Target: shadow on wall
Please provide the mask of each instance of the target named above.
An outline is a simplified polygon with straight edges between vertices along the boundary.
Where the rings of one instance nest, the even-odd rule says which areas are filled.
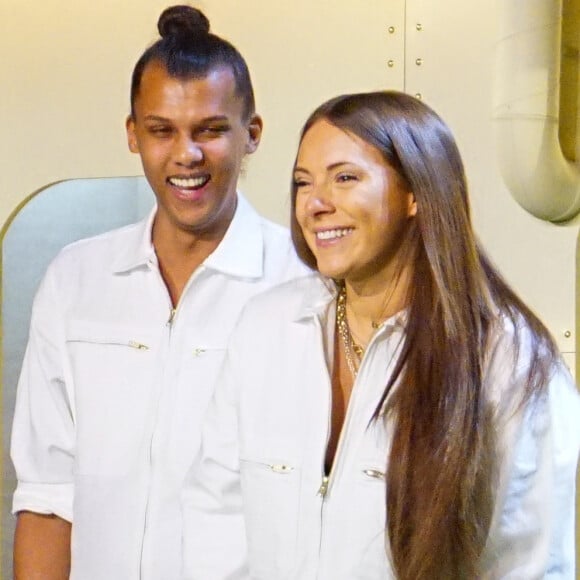
[[[71,242],[137,221],[147,214],[153,205],[154,198],[144,178],[138,177],[68,180],[51,185],[30,196],[11,216],[0,232],[1,252],[0,256],[1,306],[0,408],[2,412],[2,423],[0,457],[2,469],[0,484],[2,506],[0,528],[0,578],[12,578],[12,542],[15,520],[11,513],[11,499],[15,484],[15,475],[9,456],[9,444],[17,381],[28,335],[31,306],[36,289],[49,263],[62,247]]]

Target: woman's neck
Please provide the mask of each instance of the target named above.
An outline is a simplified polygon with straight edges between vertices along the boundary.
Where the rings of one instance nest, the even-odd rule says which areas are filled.
[[[410,280],[410,269],[403,269],[397,276],[387,281],[367,280],[359,281],[345,280],[346,296],[346,313],[353,338],[358,339],[363,347],[367,345],[375,331],[384,321],[403,309],[407,306],[408,291]]]

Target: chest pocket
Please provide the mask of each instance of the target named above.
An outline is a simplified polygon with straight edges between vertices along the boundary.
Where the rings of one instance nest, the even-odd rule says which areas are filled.
[[[183,479],[191,466],[192,458],[196,456],[199,450],[203,420],[225,357],[226,349],[222,342],[209,340],[209,338],[185,337],[183,346],[180,350],[179,359],[174,368],[175,374],[167,379],[166,390],[171,389],[172,393],[164,392],[166,398],[162,407],[166,417],[170,417],[170,425],[165,434],[168,439],[164,450],[166,469],[174,471],[174,478]]]
[[[90,321],[72,321],[67,330],[67,349],[71,376],[66,378],[72,382],[77,436],[76,463],[77,473],[86,475],[121,476],[132,468],[135,462],[142,461],[146,448],[145,435],[153,419],[157,390],[160,384],[159,375],[162,356],[159,334],[155,335],[152,329],[99,323]]]
[[[240,463],[241,479],[251,576],[260,580],[270,580],[274,578],[282,580],[292,578],[292,568],[294,564],[297,544],[298,524],[300,516],[300,469],[293,462],[278,460],[259,460],[242,458]]]
[[[181,356],[182,372],[187,374],[191,373],[195,378],[196,388],[202,388],[201,384],[211,385],[211,391],[224,361],[226,350],[226,345],[222,342],[216,342],[205,339],[200,340],[195,338],[186,340],[188,345]]]

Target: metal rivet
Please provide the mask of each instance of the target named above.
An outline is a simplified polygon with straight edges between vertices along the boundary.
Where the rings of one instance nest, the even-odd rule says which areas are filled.
[[[392,68],[393,66],[394,68],[394,62],[393,60],[389,60],[387,63],[388,67]]]
[[[388,32],[391,34],[393,34],[395,31],[395,27],[393,26],[389,26],[388,28]]]
[[[566,338],[570,338],[572,334],[570,330],[566,330],[564,333],[564,335]]]
[[[422,25],[421,23],[417,23],[416,25],[416,29],[417,31],[421,31],[422,29]]]
[[[422,98],[422,94],[420,93],[415,93],[414,97],[415,95],[415,99],[416,98],[419,100],[423,99]]]
[[[417,66],[421,66],[423,63],[423,59],[421,58],[417,58],[415,62]]]

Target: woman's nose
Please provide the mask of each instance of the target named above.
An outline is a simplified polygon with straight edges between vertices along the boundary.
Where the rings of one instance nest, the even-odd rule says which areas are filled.
[[[331,192],[329,187],[323,185],[321,186],[313,186],[306,201],[306,210],[309,214],[314,215],[333,212],[335,208],[332,202]]]

